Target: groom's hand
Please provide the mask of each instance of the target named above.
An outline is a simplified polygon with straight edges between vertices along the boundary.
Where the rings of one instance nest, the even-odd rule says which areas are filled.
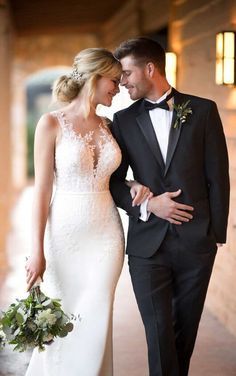
[[[152,197],[149,201],[147,206],[147,210],[152,213],[156,216],[166,220],[173,224],[180,225],[184,222],[189,222],[193,217],[191,213],[194,209],[192,206],[187,205],[176,202],[173,199],[181,194],[181,189],[175,192],[166,192],[160,195]]]

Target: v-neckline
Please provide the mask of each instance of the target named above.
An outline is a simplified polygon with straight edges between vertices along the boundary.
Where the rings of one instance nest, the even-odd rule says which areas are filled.
[[[83,141],[88,148],[90,152],[91,160],[92,158],[92,163],[93,177],[96,178],[98,170],[99,164],[101,158],[101,154],[103,146],[102,140],[104,135],[108,136],[110,134],[106,131],[105,124],[105,119],[101,117],[101,121],[98,125],[98,132],[100,133],[98,142],[96,145],[94,142],[93,135],[94,137],[95,130],[91,130],[86,132],[83,134],[80,132],[76,132],[71,121],[68,120],[64,112],[60,110],[59,112],[63,119],[64,126],[68,128],[73,135],[74,136],[76,140]],[[97,149],[98,151],[95,156],[95,154],[94,150]]]

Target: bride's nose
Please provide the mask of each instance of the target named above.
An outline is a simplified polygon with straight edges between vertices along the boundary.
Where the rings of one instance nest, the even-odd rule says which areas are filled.
[[[115,92],[116,94],[120,92],[120,90],[119,83],[116,87]]]
[[[122,74],[120,81],[120,85],[123,86],[125,86],[127,82],[127,80],[124,74]]]

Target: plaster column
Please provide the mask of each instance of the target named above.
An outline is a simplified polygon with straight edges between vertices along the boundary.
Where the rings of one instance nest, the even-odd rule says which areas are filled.
[[[10,80],[11,58],[11,39],[10,18],[7,7],[6,1],[0,1],[0,120],[0,196],[0,274],[4,271],[7,265],[6,260],[5,248],[7,232],[9,231],[9,219],[10,205],[12,198],[11,169],[11,140],[10,117]]]

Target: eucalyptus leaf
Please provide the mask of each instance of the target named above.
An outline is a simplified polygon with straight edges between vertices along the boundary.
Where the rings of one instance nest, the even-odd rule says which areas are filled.
[[[73,330],[74,326],[72,323],[67,323],[66,326],[65,325],[67,331],[70,332]]]
[[[24,321],[24,319],[22,315],[18,312],[16,314],[16,319],[19,325],[23,323]]]
[[[66,329],[64,328],[62,328],[58,334],[58,336],[62,338],[67,336],[68,333]]]

